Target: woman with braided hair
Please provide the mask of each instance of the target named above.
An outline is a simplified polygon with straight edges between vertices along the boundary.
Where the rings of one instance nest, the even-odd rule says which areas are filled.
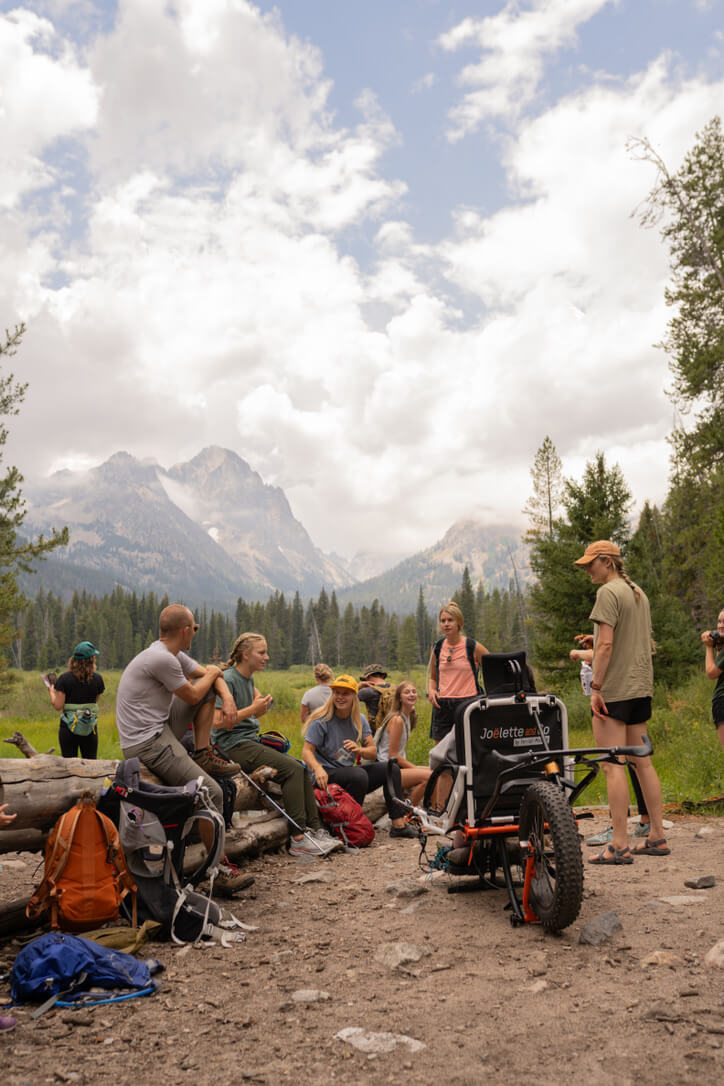
[[[237,707],[236,720],[224,724],[221,699],[217,698],[211,739],[229,759],[238,764],[245,773],[251,773],[261,766],[270,766],[276,770],[276,781],[281,786],[285,811],[298,829],[293,828],[289,848],[292,856],[315,856],[326,855],[341,847],[342,843],[328,834],[321,824],[311,778],[299,761],[259,742],[259,718],[267,712],[272,702],[271,695],[263,696],[255,686],[253,679],[254,674],[265,669],[269,659],[266,640],[262,635],[246,631],[236,639],[223,671],[223,677]]]
[[[600,747],[640,745],[646,732],[646,722],[650,719],[653,685],[651,620],[648,599],[625,571],[619,547],[610,540],[592,542],[575,564],[585,570],[593,584],[600,585],[590,617],[594,623],[591,706],[595,741]],[[650,819],[649,836],[632,850],[628,848],[627,823],[629,792],[624,762],[603,762],[613,829],[612,841],[588,862],[604,865],[632,864],[635,855],[664,856],[670,854],[663,828],[662,792],[657,773],[649,757],[633,759]]]

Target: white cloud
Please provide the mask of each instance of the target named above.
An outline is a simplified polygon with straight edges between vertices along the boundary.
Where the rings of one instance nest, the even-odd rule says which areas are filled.
[[[18,47],[13,118],[32,117],[39,91],[30,76],[41,72],[67,109],[30,127],[23,170],[9,173],[0,267],[0,292],[9,308],[5,323],[32,318],[19,359],[30,390],[7,451],[27,474],[62,463],[85,466],[120,449],[167,464],[186,459],[210,443],[233,447],[268,482],[280,485],[315,541],[330,551],[410,551],[436,541],[461,515],[520,521],[534,451],[549,432],[572,475],[599,447],[618,460],[639,496],[660,500],[665,482],[670,408],[663,395],[667,359],[651,347],[665,328],[666,255],[659,238],[628,217],[654,179],[624,152],[626,136],[646,133],[673,168],[721,102],[724,83],[680,82],[666,56],[626,81],[593,78],[589,87],[513,124],[500,159],[511,202],[497,210],[454,208],[454,231],[437,245],[421,243],[404,216],[405,184],[385,173],[384,155],[401,137],[370,91],[358,98],[359,124],[343,127],[332,117],[321,54],[243,0],[183,0],[174,9],[159,0],[121,0],[116,25],[91,41],[84,57],[49,24],[27,13],[0,19],[0,30]],[[517,15],[509,3],[497,17],[461,22],[445,44],[474,43],[500,64],[501,109],[509,111],[513,90],[534,94],[544,59],[573,40],[576,27],[603,4],[556,1]],[[88,181],[61,175],[50,154],[60,135],[80,160],[88,156]],[[353,258],[344,246],[374,233],[367,267]],[[27,192],[49,177],[55,182],[47,205],[27,203]],[[82,428],[63,425],[62,407],[70,391]]]
[[[440,37],[439,43],[444,50],[450,52],[473,45],[483,50],[480,60],[465,67],[460,74],[458,83],[471,88],[451,113],[450,140],[455,141],[476,130],[486,118],[501,117],[514,121],[535,96],[542,78],[546,58],[564,47],[575,45],[577,28],[614,0],[533,0],[530,8],[522,10],[517,0],[509,0],[498,14],[481,18],[467,17]]]
[[[70,43],[58,41],[52,24],[29,11],[20,8],[0,17],[0,120],[2,124],[3,152],[0,158],[0,209],[14,209],[22,197],[30,191],[50,184],[61,175],[44,157],[44,152],[58,140],[88,128],[94,123],[97,111],[97,93],[86,69],[81,66]]]

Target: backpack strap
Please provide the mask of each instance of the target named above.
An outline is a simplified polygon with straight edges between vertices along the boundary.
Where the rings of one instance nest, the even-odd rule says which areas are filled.
[[[475,661],[475,656],[476,640],[466,636],[465,640],[466,644],[466,654],[475,680],[477,693],[483,693],[483,688],[479,676],[480,670]],[[440,658],[442,646],[444,638],[440,638],[433,646],[433,651],[436,667],[436,689],[439,690],[440,665]]]
[[[479,676],[480,670],[475,660],[475,655],[476,641],[474,638],[466,637],[466,651],[469,663],[475,680],[477,693],[483,693],[483,688]]]
[[[436,668],[436,690],[439,690],[440,668],[440,658],[442,646],[444,638],[440,638],[433,646],[433,652]]]
[[[46,860],[43,879],[26,905],[26,915],[31,919],[36,919],[49,905],[51,913],[51,927],[56,930],[58,926],[57,907],[57,889],[56,884],[67,863],[73,838],[82,809],[86,792],[73,808],[65,813],[56,824],[52,849]]]

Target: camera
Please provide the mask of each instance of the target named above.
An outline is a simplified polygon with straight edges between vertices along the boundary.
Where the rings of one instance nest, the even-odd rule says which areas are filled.
[[[724,636],[719,633],[717,629],[709,630],[709,637],[711,638],[714,647],[718,647],[724,644]]]

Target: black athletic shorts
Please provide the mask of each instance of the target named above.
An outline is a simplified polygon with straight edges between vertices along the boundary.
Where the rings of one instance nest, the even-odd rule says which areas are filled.
[[[622,722],[627,725],[643,724],[651,718],[652,712],[652,697],[640,697],[619,701],[606,701],[606,707],[608,711],[608,717]]]
[[[724,724],[724,697],[719,697],[712,700],[712,715],[715,728]]]

